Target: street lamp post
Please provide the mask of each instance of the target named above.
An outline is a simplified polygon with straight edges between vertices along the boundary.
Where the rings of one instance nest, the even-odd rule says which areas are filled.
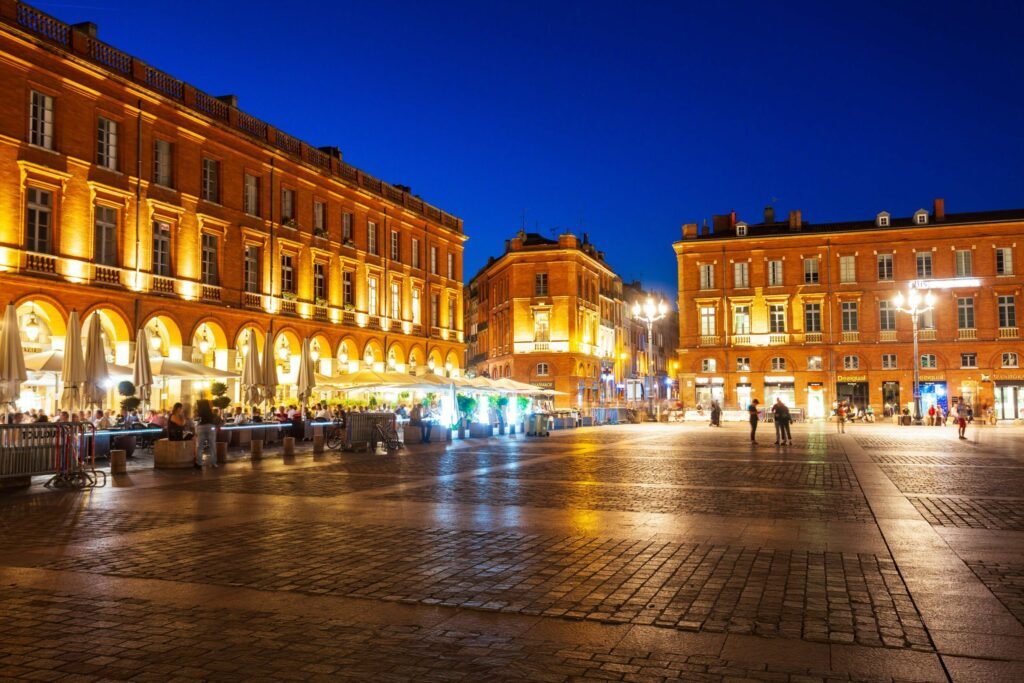
[[[662,300],[656,303],[652,297],[648,297],[642,306],[639,302],[634,302],[632,309],[633,317],[647,325],[647,343],[646,347],[647,357],[647,366],[645,376],[645,392],[648,398],[649,414],[653,414],[653,397],[651,393],[651,380],[653,324],[665,317],[667,310],[666,304]]]
[[[929,291],[922,297],[918,290],[911,288],[906,297],[901,293],[897,293],[893,300],[894,305],[898,311],[909,314],[912,320],[913,360],[913,378],[914,424],[921,425],[923,421],[921,406],[920,381],[920,358],[918,350],[919,346],[918,319],[919,315],[931,310],[934,306],[935,296]]]

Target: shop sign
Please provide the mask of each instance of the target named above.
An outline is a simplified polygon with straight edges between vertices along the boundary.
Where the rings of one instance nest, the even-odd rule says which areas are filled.
[[[809,382],[807,387],[814,389],[819,389],[817,390],[823,389],[823,383],[819,382]]]
[[[945,377],[942,375],[921,375],[918,379],[922,382],[928,381],[931,382],[945,382]]]
[[[720,385],[724,385],[725,381],[726,380],[722,377],[714,377],[710,379],[712,384]]]
[[[554,381],[536,381],[532,383],[536,386],[547,389],[554,389]]]
[[[1016,380],[1024,380],[1024,374],[1018,373],[1001,373],[995,377],[995,381]]]
[[[922,280],[911,281],[910,287],[913,289],[925,290],[932,289],[949,289],[965,287],[977,287],[981,286],[981,280],[976,278],[950,278],[948,279]]]
[[[867,375],[840,375],[836,378],[838,382],[863,382],[867,381]]]
[[[696,377],[694,381],[698,385],[707,385],[709,382],[709,378],[703,377]]]
[[[770,376],[766,375],[764,378],[764,383],[778,384],[791,383],[795,382],[795,376]]]

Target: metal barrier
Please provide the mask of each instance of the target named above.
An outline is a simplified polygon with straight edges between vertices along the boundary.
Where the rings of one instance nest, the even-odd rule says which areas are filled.
[[[95,471],[95,428],[89,423],[58,422],[5,425],[0,425],[0,477],[24,477],[48,474],[54,474],[45,486],[80,488],[106,484],[106,473]]]
[[[346,437],[344,446],[347,450],[354,448],[357,444],[364,445],[367,450],[376,446],[376,441],[374,437],[374,426],[380,424],[387,434],[389,428],[394,428],[396,419],[395,414],[390,412],[354,413],[348,413],[346,420]]]

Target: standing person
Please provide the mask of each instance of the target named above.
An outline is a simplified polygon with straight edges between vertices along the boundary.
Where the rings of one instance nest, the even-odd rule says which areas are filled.
[[[787,406],[782,402],[781,397],[777,397],[776,402],[772,408],[773,417],[776,433],[776,438],[775,445],[781,445],[791,444],[791,435],[789,423],[791,419],[791,415]]]
[[[933,403],[929,408],[927,413],[928,415],[928,424],[932,426],[936,425],[936,407]]]
[[[837,407],[837,433],[845,433],[845,427],[847,412],[847,407],[844,401],[840,401]]]
[[[721,409],[720,405],[717,400],[712,402],[711,413],[711,426],[720,427],[721,413]]]
[[[217,469],[216,443],[215,434],[217,419],[213,412],[210,401],[206,399],[199,399],[196,404],[197,426],[196,461],[194,465],[197,469],[202,469],[204,444],[209,450],[211,466]]]
[[[750,439],[752,444],[756,446],[756,433],[759,419],[758,410],[759,401],[755,397],[748,407],[750,427]]]
[[[958,438],[962,440],[966,439],[965,433],[968,420],[968,409],[962,399],[956,404],[956,419],[958,427]]]

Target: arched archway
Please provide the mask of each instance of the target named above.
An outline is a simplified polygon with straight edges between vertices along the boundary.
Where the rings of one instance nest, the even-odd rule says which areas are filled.
[[[15,304],[22,344],[25,351],[34,352],[63,347],[66,334],[67,314],[57,302],[45,296],[24,297]]]
[[[190,336],[190,342],[192,350],[192,361],[206,366],[227,369],[229,350],[227,336],[221,325],[211,319],[207,319],[198,323],[194,328]]]
[[[425,361],[424,351],[420,345],[413,345],[409,350],[408,354],[407,365],[410,372],[414,374],[418,371],[416,370],[423,368]]]
[[[127,366],[131,365],[133,361],[131,350],[131,344],[135,336],[135,331],[131,329],[126,317],[120,310],[107,305],[91,309],[82,317],[83,335],[88,333],[89,326],[94,320],[98,320],[101,327],[101,337],[106,350],[108,361]]]
[[[429,369],[437,374],[443,374],[444,370],[443,362],[443,358],[439,349],[435,348],[431,350],[427,360],[427,365]]]
[[[369,339],[366,343],[362,350],[361,359],[364,364],[369,365],[374,365],[378,363],[383,363],[385,358],[383,349],[379,341],[375,339]]]
[[[406,354],[401,344],[397,342],[393,342],[388,348],[386,364],[389,370],[396,370],[401,371],[405,369],[406,365]]]
[[[249,352],[249,335],[248,333],[251,329],[255,334],[256,351],[259,355],[258,358],[262,360],[263,347],[265,343],[265,332],[257,323],[246,323],[239,328],[234,338],[235,362],[234,370],[240,373],[243,368],[244,359]]]
[[[332,364],[333,354],[331,345],[329,339],[322,333],[315,333],[310,340],[310,352],[316,371],[320,374],[327,375],[331,375],[333,371]]]
[[[147,329],[149,334],[152,354],[177,359],[182,359],[182,352],[183,338],[178,324],[169,314],[157,312],[146,318],[143,324]]]
[[[458,376],[461,372],[461,366],[458,354],[454,350],[450,350],[445,359],[445,368],[448,373],[453,376]]]

